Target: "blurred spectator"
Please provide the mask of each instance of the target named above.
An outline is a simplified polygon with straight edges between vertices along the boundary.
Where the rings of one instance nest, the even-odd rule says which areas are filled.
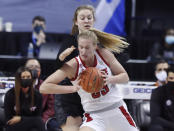
[[[29,69],[21,67],[17,70],[15,78],[15,88],[12,88],[6,93],[5,98],[4,105],[5,109],[6,121],[6,131],[44,131],[44,124],[41,118],[42,106],[42,97],[40,93],[36,90],[33,87],[33,79],[31,71]]]
[[[166,60],[166,62],[167,60],[169,64],[174,62],[174,29],[172,28],[166,30],[163,40],[160,43],[158,42],[155,43],[150,51],[150,53],[149,60],[154,61],[161,59],[161,58]]]
[[[169,64],[164,60],[160,60],[159,63],[158,61],[155,67],[155,76],[157,80],[155,85],[157,86],[161,86],[165,84],[167,76],[166,70],[169,68]]]
[[[42,94],[43,98],[42,109],[43,113],[42,111],[42,118],[45,124],[45,128],[49,131],[53,131],[57,129],[58,129],[58,124],[55,118],[54,101],[54,95],[52,94]],[[34,87],[39,90],[40,86],[43,81],[43,80],[40,79],[41,70],[41,66],[38,60],[36,59],[29,59],[28,61],[27,59],[25,66],[31,70],[33,75],[33,79],[35,80]]]
[[[41,44],[46,43],[46,35],[44,31],[45,31],[46,27],[46,21],[44,17],[40,16],[35,16],[32,21],[32,30],[33,28],[32,37],[32,41],[34,49],[34,56],[38,56],[39,54],[39,49],[41,45]]]
[[[26,56],[27,56],[28,51],[27,51],[30,44],[30,42],[33,46],[33,55],[34,57],[38,57],[41,45],[45,43],[54,42],[53,38],[48,34],[45,32],[46,28],[46,21],[44,17],[40,16],[35,16],[32,20],[32,33],[28,35],[30,36],[27,38],[21,35],[20,43],[19,48],[20,48],[19,50],[19,54],[17,55]]]
[[[141,130],[145,131],[149,128],[150,120],[151,122],[150,115],[150,100],[136,99],[138,100],[127,100],[128,106],[128,108],[132,114],[133,117],[135,121]],[[167,77],[167,72],[166,72],[169,67],[169,65],[165,60],[161,60],[156,63],[155,68],[154,74],[157,80],[155,84],[149,86],[161,86],[165,84]]]
[[[155,89],[152,92],[150,104],[151,122],[150,130],[148,131],[174,131],[174,67],[172,66],[173,67],[169,67],[169,69],[167,71],[167,75],[166,84]]]

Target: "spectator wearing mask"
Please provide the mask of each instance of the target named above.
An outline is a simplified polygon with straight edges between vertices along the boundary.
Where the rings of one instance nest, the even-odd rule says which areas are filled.
[[[42,98],[41,94],[37,90],[33,88],[33,79],[31,71],[27,68],[22,67],[18,69],[15,76],[15,87],[10,89],[6,94],[4,103],[6,119],[6,131],[44,131],[44,125],[41,117],[42,109]]]
[[[137,123],[138,126],[139,124],[140,129],[145,130],[147,130],[148,126],[150,123],[150,100],[147,100],[140,99],[136,100],[127,100],[129,106],[129,110],[131,111],[133,116]],[[167,77],[167,72],[166,72],[169,67],[169,65],[165,60],[161,60],[157,62],[154,68],[155,69],[154,73],[154,77],[155,76],[157,80],[156,80],[155,84],[151,85],[153,86],[157,86],[156,87],[164,85],[166,81]],[[142,115],[137,115],[137,114],[141,114]]]
[[[50,94],[42,94],[43,101],[42,104],[42,118],[45,124],[45,128],[49,131],[53,131],[57,129],[58,129],[58,124],[55,118],[54,101],[54,95]],[[43,81],[43,80],[40,79],[41,70],[41,66],[38,60],[36,59],[30,59],[26,61],[25,67],[29,68],[32,71],[33,75],[35,81],[34,86],[38,91],[40,87],[40,86]]]
[[[29,35],[28,37],[24,36],[23,37],[21,33],[21,37],[19,43],[19,48],[18,55],[25,56],[27,56],[28,51],[27,51],[29,48],[29,46],[32,46],[33,50],[33,54],[31,54],[35,57],[38,57],[39,56],[40,48],[43,44],[47,43],[54,42],[54,41],[53,37],[49,34],[45,32],[46,30],[46,21],[44,17],[40,16],[35,16],[32,20],[32,31]]]
[[[162,42],[156,42],[153,46],[151,51],[150,49],[150,59],[151,61],[155,61],[161,59],[165,59],[169,64],[173,63],[174,59],[174,29],[172,28],[168,28],[170,29],[167,29],[164,36],[162,40]]]
[[[46,22],[44,17],[40,16],[35,16],[32,21],[32,30],[33,28],[32,37],[32,41],[34,49],[34,56],[38,56],[39,54],[39,50],[41,45],[45,43],[46,43],[46,35],[44,31],[45,31],[46,27]]]
[[[174,67],[172,66],[167,69],[167,75],[166,84],[155,89],[152,92],[150,104],[151,121],[151,125],[149,131],[174,131]]]
[[[165,84],[167,76],[166,70],[169,68],[169,64],[164,60],[160,60],[159,63],[158,61],[155,67],[155,76],[157,79],[156,84],[154,85],[158,86],[161,86]]]

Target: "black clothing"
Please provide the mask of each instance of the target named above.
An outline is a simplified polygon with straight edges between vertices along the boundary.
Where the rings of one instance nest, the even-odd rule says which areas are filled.
[[[159,125],[153,125],[151,126],[149,131],[165,131],[163,127]]]
[[[37,116],[35,117],[26,117],[25,120],[23,120],[20,122],[10,126],[6,126],[6,131],[45,131],[42,119],[40,119],[42,118]]]
[[[149,53],[149,60],[152,61],[156,62],[162,59],[165,59],[169,64],[173,63],[174,50],[174,46],[169,47],[171,48],[166,48],[165,45],[161,42],[155,42],[152,47]]]
[[[79,93],[70,93],[72,94],[67,94],[55,95],[55,109],[56,117],[58,121],[59,125],[65,124],[67,116],[75,116],[73,117],[79,116],[83,116],[84,111],[82,106],[81,104],[81,100],[79,95],[77,94]],[[64,63],[75,57],[79,54],[77,47],[78,49],[76,38],[76,36],[71,36],[70,38],[65,40],[62,44],[58,53],[56,63],[57,61],[57,67],[55,68],[61,68]],[[73,46],[72,45],[76,48],[71,54],[72,55],[67,56],[64,61],[60,61],[59,59],[59,55],[66,49],[69,47]],[[69,79],[67,78],[60,83],[58,84],[65,85],[72,85]]]
[[[10,131],[17,130],[24,130],[28,129],[29,130],[33,128],[37,128],[38,130],[39,131],[44,131],[44,127],[41,116],[42,110],[42,96],[38,91],[34,89],[34,106],[32,107],[30,107],[31,99],[30,93],[28,93],[28,95],[25,95],[21,90],[20,93],[20,112],[19,116],[21,116],[21,121],[18,123],[14,125],[7,125],[7,129]],[[14,116],[16,116],[15,97],[15,89],[13,88],[6,93],[5,97],[4,106],[5,110],[6,122],[12,118]],[[30,92],[30,90],[28,91]]]
[[[166,131],[173,131],[174,129],[174,90],[172,91],[164,85],[164,86],[159,87],[153,90],[152,92],[150,104],[151,122],[151,127],[157,126],[156,127],[160,126]],[[153,131],[155,131],[154,129]]]
[[[76,38],[77,40],[77,36],[71,36],[69,37],[65,40],[63,42],[60,47],[59,52],[58,52],[56,61],[57,65],[56,65],[58,69],[62,67],[64,63],[68,61],[77,56],[78,56],[79,52],[78,54],[78,48],[77,50],[78,47],[77,42]],[[72,46],[73,45],[76,49],[70,54],[72,55],[67,56],[64,61],[60,61],[59,56],[64,50]]]

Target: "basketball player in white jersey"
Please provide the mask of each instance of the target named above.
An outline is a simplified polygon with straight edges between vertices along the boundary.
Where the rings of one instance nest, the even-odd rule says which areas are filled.
[[[81,32],[78,36],[78,42],[79,56],[70,60],[70,61],[65,64],[62,68],[58,70],[46,79],[43,83],[40,88],[40,92],[50,94],[56,94],[72,93],[76,92],[80,95],[82,104],[85,112],[84,116],[84,120],[79,130],[82,131],[137,131],[136,126],[132,118],[128,112],[127,108],[124,102],[117,92],[116,83],[124,83],[128,82],[129,78],[125,70],[116,59],[113,54],[109,53],[105,48],[97,50],[98,46],[97,47],[98,40],[96,35],[101,34],[94,31],[87,31]],[[88,67],[95,67],[99,69],[103,73],[103,77],[105,82],[105,86],[101,90],[100,92],[92,93],[88,93],[83,90],[79,85],[79,81],[78,77],[81,72]],[[70,78],[74,86],[66,86],[56,85],[66,77]]]

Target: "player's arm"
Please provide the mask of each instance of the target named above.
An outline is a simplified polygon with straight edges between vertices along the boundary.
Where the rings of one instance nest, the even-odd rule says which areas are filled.
[[[100,49],[99,51],[107,63],[108,63],[111,70],[113,74],[113,76],[109,76],[105,75],[105,78],[106,84],[111,83],[127,83],[129,80],[128,74],[127,73],[123,67],[118,61],[115,57],[113,53],[112,53],[106,49],[102,48],[104,49]]]
[[[71,60],[65,64],[64,64],[62,68],[59,69],[51,75],[42,83],[40,87],[40,91],[41,93],[50,94],[63,94],[76,92],[78,89],[78,87],[74,86],[66,85],[68,86],[64,85],[58,85],[58,83],[59,83],[67,77],[70,79],[74,77],[75,77],[76,70],[73,69],[76,69],[77,65],[77,63],[75,59],[73,59]]]

